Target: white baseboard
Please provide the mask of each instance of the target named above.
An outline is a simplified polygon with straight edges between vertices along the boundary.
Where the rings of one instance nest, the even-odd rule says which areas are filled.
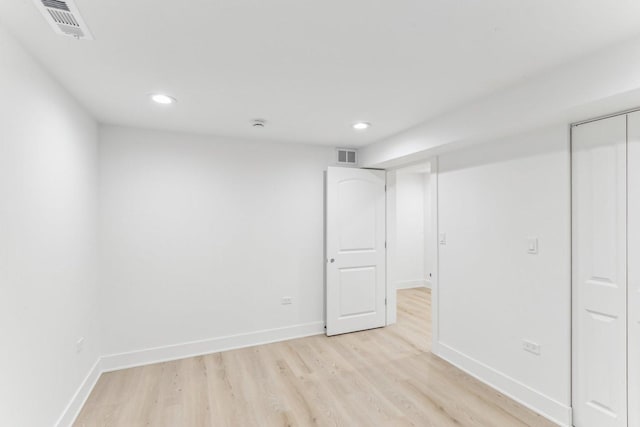
[[[397,290],[402,289],[408,289],[426,287],[430,287],[430,283],[426,280],[411,280],[407,281],[402,281],[396,282],[396,286],[395,286]]]
[[[117,370],[167,361],[253,346],[321,334],[325,332],[323,320],[310,323],[227,336],[147,349],[103,356],[101,365],[103,372],[107,372]]]
[[[54,425],[58,427],[66,427],[72,425],[97,382],[102,372],[101,367],[101,359],[98,358],[74,395],[58,420]]]
[[[499,391],[505,395],[563,427],[568,427],[572,425],[572,412],[571,407],[565,405],[494,369],[458,351],[441,342],[435,347],[431,349],[433,353],[484,383]]]

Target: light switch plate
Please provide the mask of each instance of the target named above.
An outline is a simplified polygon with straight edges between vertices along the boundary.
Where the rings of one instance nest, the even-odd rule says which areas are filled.
[[[442,245],[446,245],[447,241],[446,240],[446,233],[440,233],[439,236],[439,244]]]
[[[525,339],[525,340],[522,341],[523,346],[523,350],[538,356],[541,354],[541,347],[539,344]]]
[[[538,254],[538,239],[534,237],[529,237],[531,238],[527,238],[527,252],[530,254]]]
[[[293,303],[293,301],[292,297],[284,296],[286,297],[282,297],[281,302],[282,305],[289,305]]]

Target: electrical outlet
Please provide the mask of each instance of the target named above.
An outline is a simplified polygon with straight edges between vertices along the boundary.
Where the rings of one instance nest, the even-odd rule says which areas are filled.
[[[293,297],[282,297],[281,302],[282,305],[289,305],[293,303],[292,298]]]
[[[84,337],[80,337],[76,343],[76,351],[77,353],[81,353],[83,350],[85,338]]]
[[[439,244],[442,245],[446,245],[447,243],[447,238],[446,233],[440,233],[439,236]]]
[[[540,345],[534,342],[526,340],[523,340],[522,345],[523,343],[523,350],[531,353],[536,355],[540,355],[541,353],[541,349]]]

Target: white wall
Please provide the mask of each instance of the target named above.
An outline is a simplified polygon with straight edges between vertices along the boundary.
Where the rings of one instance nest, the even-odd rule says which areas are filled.
[[[0,343],[0,426],[53,426],[98,358],[100,345],[97,313],[96,224],[96,161],[97,130],[94,122],[59,85],[50,78],[4,30],[0,28],[0,202]],[[76,340],[85,336],[83,352],[76,353]]]
[[[100,131],[100,206],[102,282],[105,325],[105,354],[123,353],[276,328],[291,328],[294,334],[298,325],[312,325],[311,331],[323,331],[323,172],[335,157],[333,148],[237,140],[107,126]],[[163,358],[166,352],[158,351],[132,363],[148,361],[148,357]],[[293,297],[293,305],[280,305],[283,296]],[[124,364],[134,359],[123,357]]]
[[[397,289],[407,288],[425,285],[425,243],[424,174],[398,171],[396,177],[395,185],[396,207],[396,251],[394,257],[394,284]]]
[[[483,147],[443,155],[439,159],[438,194],[439,233],[446,233],[446,245],[439,245],[439,281],[438,288],[439,322],[437,351],[442,356],[550,417],[568,425],[570,416],[570,173],[568,126],[560,126],[508,139]],[[540,357],[522,350],[523,338],[541,345]],[[539,255],[527,254],[527,237],[538,237]]]

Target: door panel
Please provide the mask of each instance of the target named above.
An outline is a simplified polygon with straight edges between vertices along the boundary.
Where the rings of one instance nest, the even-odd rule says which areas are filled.
[[[342,253],[367,250],[375,250],[376,242],[376,217],[377,213],[375,208],[376,192],[380,187],[373,182],[365,181],[361,179],[347,179],[336,183],[336,188],[338,199],[337,210],[339,249]]]
[[[577,126],[572,129],[573,221],[573,340],[573,401],[575,425],[581,427],[627,427],[627,335],[626,217],[627,213],[626,174],[626,116],[618,116]]]
[[[384,326],[386,321],[385,242],[385,211],[386,207],[385,192],[385,171],[332,167],[327,172],[326,240],[327,260],[326,268],[327,286],[326,292],[327,316],[327,336]]]
[[[340,307],[339,318],[343,319],[347,317],[371,313],[375,313],[376,309],[376,291],[377,287],[376,270],[375,266],[368,267],[344,268],[339,270],[340,278]]]
[[[640,426],[640,111],[628,115],[628,162],[629,166],[628,175],[628,280],[629,287],[628,294],[628,314],[629,318],[628,335],[628,402],[629,426]]]

